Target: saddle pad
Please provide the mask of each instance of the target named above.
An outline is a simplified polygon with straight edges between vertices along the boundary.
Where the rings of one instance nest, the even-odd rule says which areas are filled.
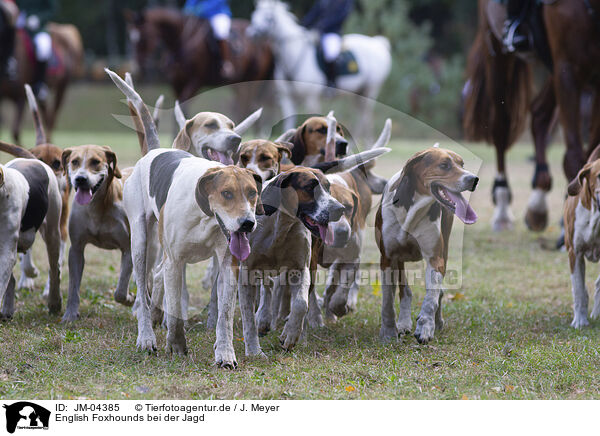
[[[335,62],[336,76],[350,75],[356,75],[359,71],[358,64],[354,55],[351,51],[347,50],[343,50],[337,58]],[[325,73],[325,62],[322,48],[320,43],[316,52],[317,62],[321,70]]]

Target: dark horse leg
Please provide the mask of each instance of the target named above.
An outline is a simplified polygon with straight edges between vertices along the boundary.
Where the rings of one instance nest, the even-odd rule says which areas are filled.
[[[546,196],[551,189],[552,181],[546,157],[546,150],[550,139],[551,129],[555,118],[556,100],[554,90],[552,77],[550,76],[546,81],[540,92],[533,101],[530,108],[531,112],[531,127],[535,148],[535,160],[536,164],[534,176],[532,182],[532,192],[529,200],[525,217],[525,223],[530,230],[537,231],[541,231],[545,229],[548,223],[548,210]]]
[[[576,79],[573,65],[566,61],[561,62],[557,62],[555,66],[554,84],[559,110],[559,115],[564,132],[567,149],[563,161],[563,167],[567,180],[570,181],[576,176],[579,170],[585,164],[585,157],[582,145],[580,129],[580,109],[581,89]]]
[[[54,129],[58,114],[63,102],[66,90],[69,80],[67,76],[58,83],[56,85],[53,102],[51,111],[49,108],[46,112],[46,124],[47,140],[51,143],[51,136]]]
[[[16,144],[21,145],[20,136],[20,130],[24,112],[25,102],[24,98],[18,98],[15,103],[15,116],[13,121],[12,132],[13,139]]]
[[[590,140],[589,145],[588,156],[593,152],[598,145],[600,145],[600,93],[595,91],[594,96],[593,105],[591,117],[590,133],[589,138]],[[593,156],[597,158],[600,158],[600,156]]]

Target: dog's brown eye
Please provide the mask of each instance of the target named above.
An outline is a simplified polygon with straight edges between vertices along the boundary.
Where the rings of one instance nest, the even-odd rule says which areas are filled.
[[[58,160],[54,160],[51,165],[52,169],[57,170],[60,168],[61,164],[62,163]]]
[[[222,196],[227,200],[231,200],[233,198],[233,194],[229,191],[222,191]]]
[[[91,159],[90,163],[91,163],[92,166],[98,166],[100,164],[100,160],[96,159]]]
[[[442,170],[446,171],[450,170],[451,166],[448,162],[444,162],[439,166]]]
[[[245,166],[246,166],[248,161],[248,157],[246,156],[241,156],[240,158],[240,162]]]
[[[321,134],[327,134],[327,129],[326,127],[322,127],[318,129],[317,128],[317,132]]]
[[[71,165],[75,166],[79,166],[79,161],[78,159],[74,159],[71,161]]]
[[[213,121],[212,121],[205,124],[205,127],[209,129],[217,129],[218,127],[218,126],[217,122]]]
[[[265,155],[261,155],[259,158],[259,160],[263,162],[266,161],[270,160],[270,157]]]

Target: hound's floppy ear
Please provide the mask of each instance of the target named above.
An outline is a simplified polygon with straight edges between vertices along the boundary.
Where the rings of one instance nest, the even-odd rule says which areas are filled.
[[[306,146],[304,140],[304,136],[306,129],[306,124],[297,129],[295,135],[289,140],[292,144],[292,151],[290,159],[295,165],[300,165],[304,159],[306,154]]]
[[[61,161],[63,168],[64,174],[68,176],[68,164],[69,158],[73,150],[72,148],[68,148],[63,150],[61,157]]]
[[[359,200],[358,196],[353,189],[351,192],[353,199],[353,210],[351,220],[351,224],[354,228],[355,222],[357,218],[357,214],[359,210],[359,205],[360,207]]]
[[[194,122],[192,118],[186,122],[184,128],[182,128],[175,139],[173,144],[173,148],[184,150],[189,152],[191,148],[192,144],[190,133],[191,128]]]
[[[567,190],[569,196],[575,196],[579,194],[583,185],[584,180],[589,176],[591,169],[592,164],[586,164],[579,172],[575,178],[569,183]]]
[[[283,155],[286,154],[291,160],[292,155],[292,151],[294,147],[293,143],[288,142],[284,142],[280,141],[281,142],[276,142],[274,143],[279,153],[279,157],[278,161],[279,163],[283,159]]]
[[[261,195],[261,200],[265,215],[269,216],[275,213],[280,207],[282,199],[282,190],[289,186],[291,174],[289,173],[284,173],[275,177],[272,182],[265,187]]]
[[[2,167],[0,167],[0,187],[4,186],[4,172]]]
[[[401,178],[392,188],[395,192],[393,198],[393,206],[398,207],[403,206],[408,211],[412,205],[416,188],[416,175],[414,169],[415,165],[422,160],[424,154],[419,154],[411,158],[406,164],[405,164]]]
[[[258,215],[264,215],[265,213],[261,198],[262,188],[262,178],[252,170],[246,170],[250,172],[255,181],[258,194],[258,196],[255,209],[255,214]]]
[[[113,176],[117,178],[121,178],[122,176],[120,171],[117,166],[117,159],[116,155],[109,146],[104,146],[102,147],[105,153],[109,169]]]
[[[214,181],[218,174],[220,173],[221,169],[217,167],[208,169],[204,175],[198,180],[197,185],[195,191],[195,195],[196,201],[201,209],[206,215],[211,217],[214,216],[214,212],[211,210],[209,202],[209,192]]]

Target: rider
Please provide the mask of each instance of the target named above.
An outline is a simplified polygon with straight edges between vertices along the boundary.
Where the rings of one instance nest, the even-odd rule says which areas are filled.
[[[353,4],[353,0],[317,0],[317,1],[303,19],[302,23],[305,27],[314,29],[320,32],[321,36],[321,43],[325,64],[325,73],[327,80],[327,86],[332,87],[336,86],[335,82],[336,78],[335,62],[341,51],[342,44],[341,31],[342,26],[345,20],[352,10]]]
[[[221,73],[224,78],[230,80],[234,77],[234,67],[231,58],[228,42],[231,25],[231,12],[227,0],[186,0],[184,7],[184,13],[209,20],[214,36],[218,43],[220,54],[222,60],[221,69]]]
[[[17,27],[26,29],[32,37],[35,48],[35,56],[36,60],[34,68],[34,74],[32,88],[38,99],[45,100],[48,94],[48,89],[45,83],[47,67],[52,54],[52,41],[50,36],[45,29],[47,23],[55,13],[57,4],[55,0],[19,0],[18,5],[21,12],[17,21]]]
[[[2,15],[2,26],[0,30],[0,39],[2,42],[0,45],[0,74],[7,76],[9,79],[14,80],[17,74],[16,67],[16,60],[14,57],[15,27],[19,11],[17,6],[14,0],[0,0],[0,12]]]
[[[526,51],[530,49],[530,44],[529,35],[523,24],[529,1],[527,0],[506,0],[507,15],[507,19],[504,25],[503,36],[503,42],[506,48],[509,52],[522,51]]]

